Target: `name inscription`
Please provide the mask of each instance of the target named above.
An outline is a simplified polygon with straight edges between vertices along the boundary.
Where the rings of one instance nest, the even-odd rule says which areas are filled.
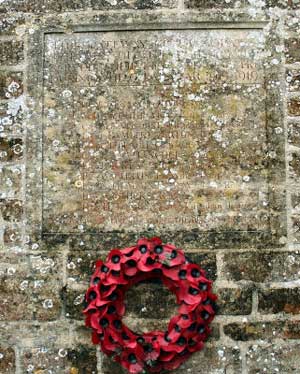
[[[254,231],[267,230],[269,225],[268,206],[268,185],[265,98],[263,59],[264,42],[259,31],[241,30],[181,30],[177,31],[144,31],[81,33],[71,35],[47,34],[44,69],[44,160],[43,164],[44,226],[51,232],[78,232],[84,230],[104,231],[117,230],[140,231],[151,227],[170,230],[189,230],[195,228],[202,230]]]

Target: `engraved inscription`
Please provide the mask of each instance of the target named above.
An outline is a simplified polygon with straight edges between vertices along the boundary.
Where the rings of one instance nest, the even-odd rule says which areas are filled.
[[[263,231],[269,228],[269,217],[266,125],[263,40],[259,30],[180,30],[176,31],[139,31],[80,33],[70,35],[46,34],[44,74],[44,120],[43,203],[44,227],[50,232],[60,231],[65,232],[124,230],[139,231],[153,227],[158,229],[177,230],[181,229]],[[66,201],[66,190],[70,195]]]

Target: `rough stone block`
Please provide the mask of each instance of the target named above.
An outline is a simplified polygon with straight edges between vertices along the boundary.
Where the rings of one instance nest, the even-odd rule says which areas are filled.
[[[96,352],[94,348],[89,348],[81,345],[73,348],[61,348],[43,347],[29,348],[23,351],[22,364],[24,372],[39,374],[49,373],[54,374],[97,374],[97,369]]]
[[[229,0],[231,1],[225,0],[185,0],[185,4],[187,8],[195,8],[200,10],[202,9],[213,8],[211,9],[218,8],[224,9],[229,8],[234,8],[238,9],[248,4],[246,0]]]
[[[141,334],[151,331],[157,331],[155,330],[166,331],[167,329],[169,320],[163,319],[131,318],[126,313],[124,317],[123,316],[123,321],[130,329],[136,333]]]
[[[218,308],[218,314],[225,315],[247,315],[251,313],[252,307],[252,292],[251,288],[243,288],[245,289],[237,288],[222,288],[224,289],[219,289],[215,292],[218,296],[217,304]]]
[[[288,70],[286,74],[287,87],[290,92],[300,91],[300,71],[298,70]]]
[[[288,114],[291,116],[300,116],[300,98],[293,98],[288,101]]]
[[[78,326],[74,327],[74,331],[73,329],[74,335],[74,344],[78,344],[83,345],[87,347],[89,346],[91,347],[95,347],[93,343],[92,342],[92,330],[84,325],[85,324],[81,323]]]
[[[0,65],[16,65],[20,63],[24,60],[23,42],[19,41],[11,40],[13,41],[1,41],[0,44]]]
[[[296,191],[291,193],[291,201],[292,209],[298,213],[299,212],[300,214],[300,192]]]
[[[247,353],[247,362],[248,374],[266,373],[271,374],[275,374],[282,373],[286,374],[297,373],[299,366],[299,352],[300,348],[299,344],[297,345],[284,345],[280,343],[278,345],[274,344],[266,347],[261,347],[257,345],[254,345],[250,347]]]
[[[4,232],[3,238],[5,246],[6,245],[17,245],[21,244],[22,240],[22,228],[14,225],[14,226],[5,227]]]
[[[8,35],[15,34],[16,32],[16,28],[23,24],[24,24],[25,20],[24,16],[19,14],[7,15],[9,14],[0,14],[0,29],[2,34],[5,35],[10,34]]]
[[[223,275],[226,279],[234,281],[243,281],[243,280],[256,282],[287,281],[295,280],[299,278],[298,270],[300,266],[300,255],[297,253],[285,252],[261,252],[254,251],[250,252],[236,253],[233,255],[224,255],[223,260]]]
[[[290,12],[284,21],[287,32],[288,31],[294,34],[295,35],[299,35],[300,28],[299,19],[299,18],[295,12]]]
[[[91,0],[91,5],[93,9],[118,9],[122,8],[133,9],[146,9],[167,8],[174,8],[177,4],[177,0],[120,0]]]
[[[300,4],[299,0],[266,0],[266,7],[269,8],[276,7],[284,9],[298,9],[300,8]]]
[[[19,99],[15,99],[9,100],[4,103],[0,103],[0,136],[6,135],[17,134],[21,134],[23,129],[22,121],[23,119],[23,114],[22,103]]]
[[[258,294],[258,309],[260,313],[266,314],[287,313],[296,314],[300,313],[300,288],[281,288],[279,289],[272,289],[260,290]]]
[[[224,333],[234,340],[239,341],[243,341],[265,339],[299,339],[300,333],[299,321],[276,321],[274,322],[255,322],[237,323],[233,323],[223,326]]]
[[[37,13],[65,12],[70,11],[78,11],[88,9],[102,10],[119,9],[125,8],[126,9],[154,9],[163,7],[172,8],[177,5],[177,0],[74,0],[64,0],[60,1],[54,0],[15,0],[11,1],[7,0],[3,0],[0,6],[0,10],[4,11],[8,9],[12,11],[19,11]]]
[[[17,161],[22,159],[23,155],[23,143],[22,139],[18,139],[12,138],[11,139],[5,138],[0,138],[0,161],[2,162],[13,161]]]
[[[23,212],[23,203],[21,200],[13,199],[0,199],[0,212],[3,220],[7,222],[11,222],[13,223],[20,222]]]
[[[40,256],[31,257],[31,266],[27,263],[21,255],[4,258],[0,268],[0,288],[2,296],[0,300],[0,320],[7,320],[14,321],[35,319],[45,321],[56,319],[60,315],[59,284],[58,266],[53,259]]]
[[[294,237],[294,241],[296,242],[300,242],[300,216],[298,215],[294,215],[291,217],[292,223],[292,233]]]
[[[126,294],[125,304],[126,306],[126,314],[132,318],[165,319],[169,320],[172,315],[176,314],[178,306],[177,307],[175,295],[173,294],[159,282],[152,282],[142,283],[129,289]]]
[[[290,122],[288,125],[288,143],[294,146],[300,147],[300,124],[295,122]]]
[[[22,74],[20,73],[14,73],[3,71],[2,73],[0,70],[0,99],[8,99],[19,96],[23,93]]]
[[[298,179],[300,176],[300,154],[296,152],[292,152],[289,163],[289,169],[291,178],[298,180]]]
[[[64,287],[61,291],[61,296],[65,306],[65,309],[66,317],[71,319],[82,320],[84,319],[83,311],[84,307],[83,303],[84,301],[85,290],[74,290],[68,287]]]
[[[19,258],[7,258],[5,263],[3,258],[0,267],[0,288],[1,292],[0,307],[0,320],[8,320],[15,321],[31,319],[32,317],[32,310],[29,304],[30,297],[29,282],[28,276],[29,274],[29,268],[24,264],[21,265],[20,255]]]
[[[19,197],[21,189],[22,183],[21,184],[22,178],[22,168],[19,166],[0,166],[0,198],[2,199]]]
[[[291,38],[285,41],[285,46],[286,62],[290,64],[300,62],[300,39],[295,38]]]
[[[31,255],[30,260],[33,289],[32,293],[35,304],[34,311],[34,315],[36,319],[43,321],[55,320],[61,315],[61,300],[60,296],[61,284],[61,266],[62,266],[60,257],[42,255],[36,254],[38,255]]]
[[[71,252],[68,256],[67,262],[67,266],[68,282],[70,283],[74,282],[79,283],[77,282],[82,282],[87,285],[89,283],[92,273],[93,275],[94,262],[100,258],[99,254],[95,251],[91,251],[85,250],[87,251],[83,251]]]
[[[96,349],[94,348],[87,347],[83,345],[77,345],[74,349],[68,350],[68,354],[67,357],[71,367],[69,373],[72,374],[98,374],[97,368],[97,364]]]
[[[15,353],[13,349],[13,348],[0,345],[0,372],[3,374],[15,374]]]

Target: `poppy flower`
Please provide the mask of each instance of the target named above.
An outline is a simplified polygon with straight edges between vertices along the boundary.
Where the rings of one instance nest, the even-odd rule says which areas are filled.
[[[126,258],[126,261],[123,262],[122,268],[124,272],[124,274],[130,277],[131,277],[137,274],[138,270],[137,265],[137,260],[136,260],[133,255],[133,258]]]
[[[104,282],[99,285],[100,297],[104,299],[105,299],[112,294],[114,290],[115,291],[117,287],[117,284],[105,284]]]
[[[185,280],[186,278],[188,266],[189,265],[185,264],[181,266],[176,266],[169,268],[163,267],[163,269],[162,270],[164,275],[170,279],[175,280],[173,281]]]
[[[138,346],[134,349],[127,348],[122,351],[121,355],[116,357],[116,361],[117,361],[122,364],[121,365],[127,369],[129,373],[134,374],[139,374],[143,371],[144,367],[144,353],[142,348]]]
[[[123,296],[119,290],[115,290],[108,298],[109,304],[108,304],[109,306],[113,305],[116,309],[116,311],[119,316],[123,316],[125,313],[125,307],[123,299]]]
[[[142,271],[143,272],[147,272],[155,270],[153,269],[158,269],[162,267],[162,263],[158,261],[156,254],[152,251],[150,251],[142,257],[140,259],[138,263],[138,269]]]
[[[107,350],[113,353],[120,352],[122,347],[121,346],[115,339],[112,329],[109,329],[105,334],[104,332],[103,345]]]
[[[200,282],[206,282],[208,281],[206,277],[205,278],[205,273],[197,264],[193,264],[189,263],[187,267],[187,275],[186,277],[188,281],[192,283],[197,284]]]
[[[182,285],[177,294],[180,302],[183,301],[187,304],[199,304],[203,297],[198,287],[192,285],[188,282],[183,282]]]
[[[134,349],[136,348],[138,344],[137,341],[137,335],[130,330],[127,326],[123,324],[121,334],[119,334],[123,347]]]
[[[150,239],[144,238],[142,238],[138,240],[137,245],[138,249],[142,256],[148,252],[152,252],[154,248],[155,244],[155,237],[153,243],[153,238],[148,238]],[[160,239],[157,243],[157,244],[161,244],[161,243]]]
[[[158,340],[157,337],[163,333],[159,332],[153,332],[151,333],[147,333],[143,335],[142,339],[144,339],[144,341],[142,344],[144,351],[145,357],[145,361],[155,361],[159,357],[161,348]]]
[[[132,247],[128,247],[120,250],[123,256],[122,255],[121,261],[123,262],[125,258],[129,258],[136,253],[137,249],[138,249],[137,246],[130,246]]]
[[[91,279],[91,283],[90,284],[91,286],[96,285],[105,280],[108,275],[110,271],[110,268],[102,261],[100,260],[96,262],[96,268],[94,273]]]
[[[172,351],[170,352],[162,351],[161,355],[159,357],[160,361],[164,361],[163,362],[172,360],[175,357],[176,353],[177,352],[172,352]]]
[[[121,285],[121,284],[125,285],[129,282],[124,278],[124,276],[123,272],[115,270],[111,270],[110,272],[103,281],[102,283],[105,285]]]
[[[120,271],[121,267],[121,263],[122,253],[121,251],[117,249],[113,249],[109,254],[107,260],[107,265],[111,270]]]
[[[185,256],[182,250],[178,249],[174,246],[170,244],[167,244],[163,246],[164,250],[160,257],[162,262],[167,266],[172,267],[185,264],[186,260]]]
[[[103,310],[102,312],[98,310],[97,312],[93,313],[93,314],[90,319],[90,324],[93,329],[99,334],[104,333],[104,330],[110,326],[112,322],[112,321],[111,317],[108,316],[103,313]]]
[[[188,328],[193,320],[191,316],[188,314],[182,314],[178,320],[177,323],[180,328],[184,329]]]
[[[183,301],[179,307],[179,313],[184,314],[188,314],[195,310],[195,308],[196,310],[198,306],[197,302],[196,304],[187,304]]]
[[[85,298],[88,303],[93,301],[100,297],[100,292],[98,287],[96,286],[91,286],[86,293]]]
[[[157,237],[153,237],[153,238],[146,239],[146,238],[139,239],[137,243],[137,246],[139,250],[142,255],[148,253],[146,252],[150,252],[153,253],[155,249],[158,249],[158,247],[162,247],[162,243],[161,239]]]

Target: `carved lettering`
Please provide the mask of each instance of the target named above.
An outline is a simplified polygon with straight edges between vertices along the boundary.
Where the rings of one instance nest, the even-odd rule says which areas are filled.
[[[51,162],[44,163],[44,187],[45,201],[60,200],[60,188],[68,189],[72,203],[57,205],[48,204],[44,213],[46,220],[53,221],[56,216],[71,214],[76,222],[65,226],[63,230],[74,232],[81,223],[90,230],[142,230],[150,226],[165,227],[171,230],[199,228],[204,231],[221,228],[231,230],[262,230],[267,228],[268,185],[266,169],[266,125],[263,56],[258,38],[258,31],[240,30],[183,30],[179,31],[116,32],[64,35],[52,34],[46,35],[44,109],[46,126],[44,133],[47,140],[44,151]],[[75,156],[80,159],[80,168],[71,162]]]

